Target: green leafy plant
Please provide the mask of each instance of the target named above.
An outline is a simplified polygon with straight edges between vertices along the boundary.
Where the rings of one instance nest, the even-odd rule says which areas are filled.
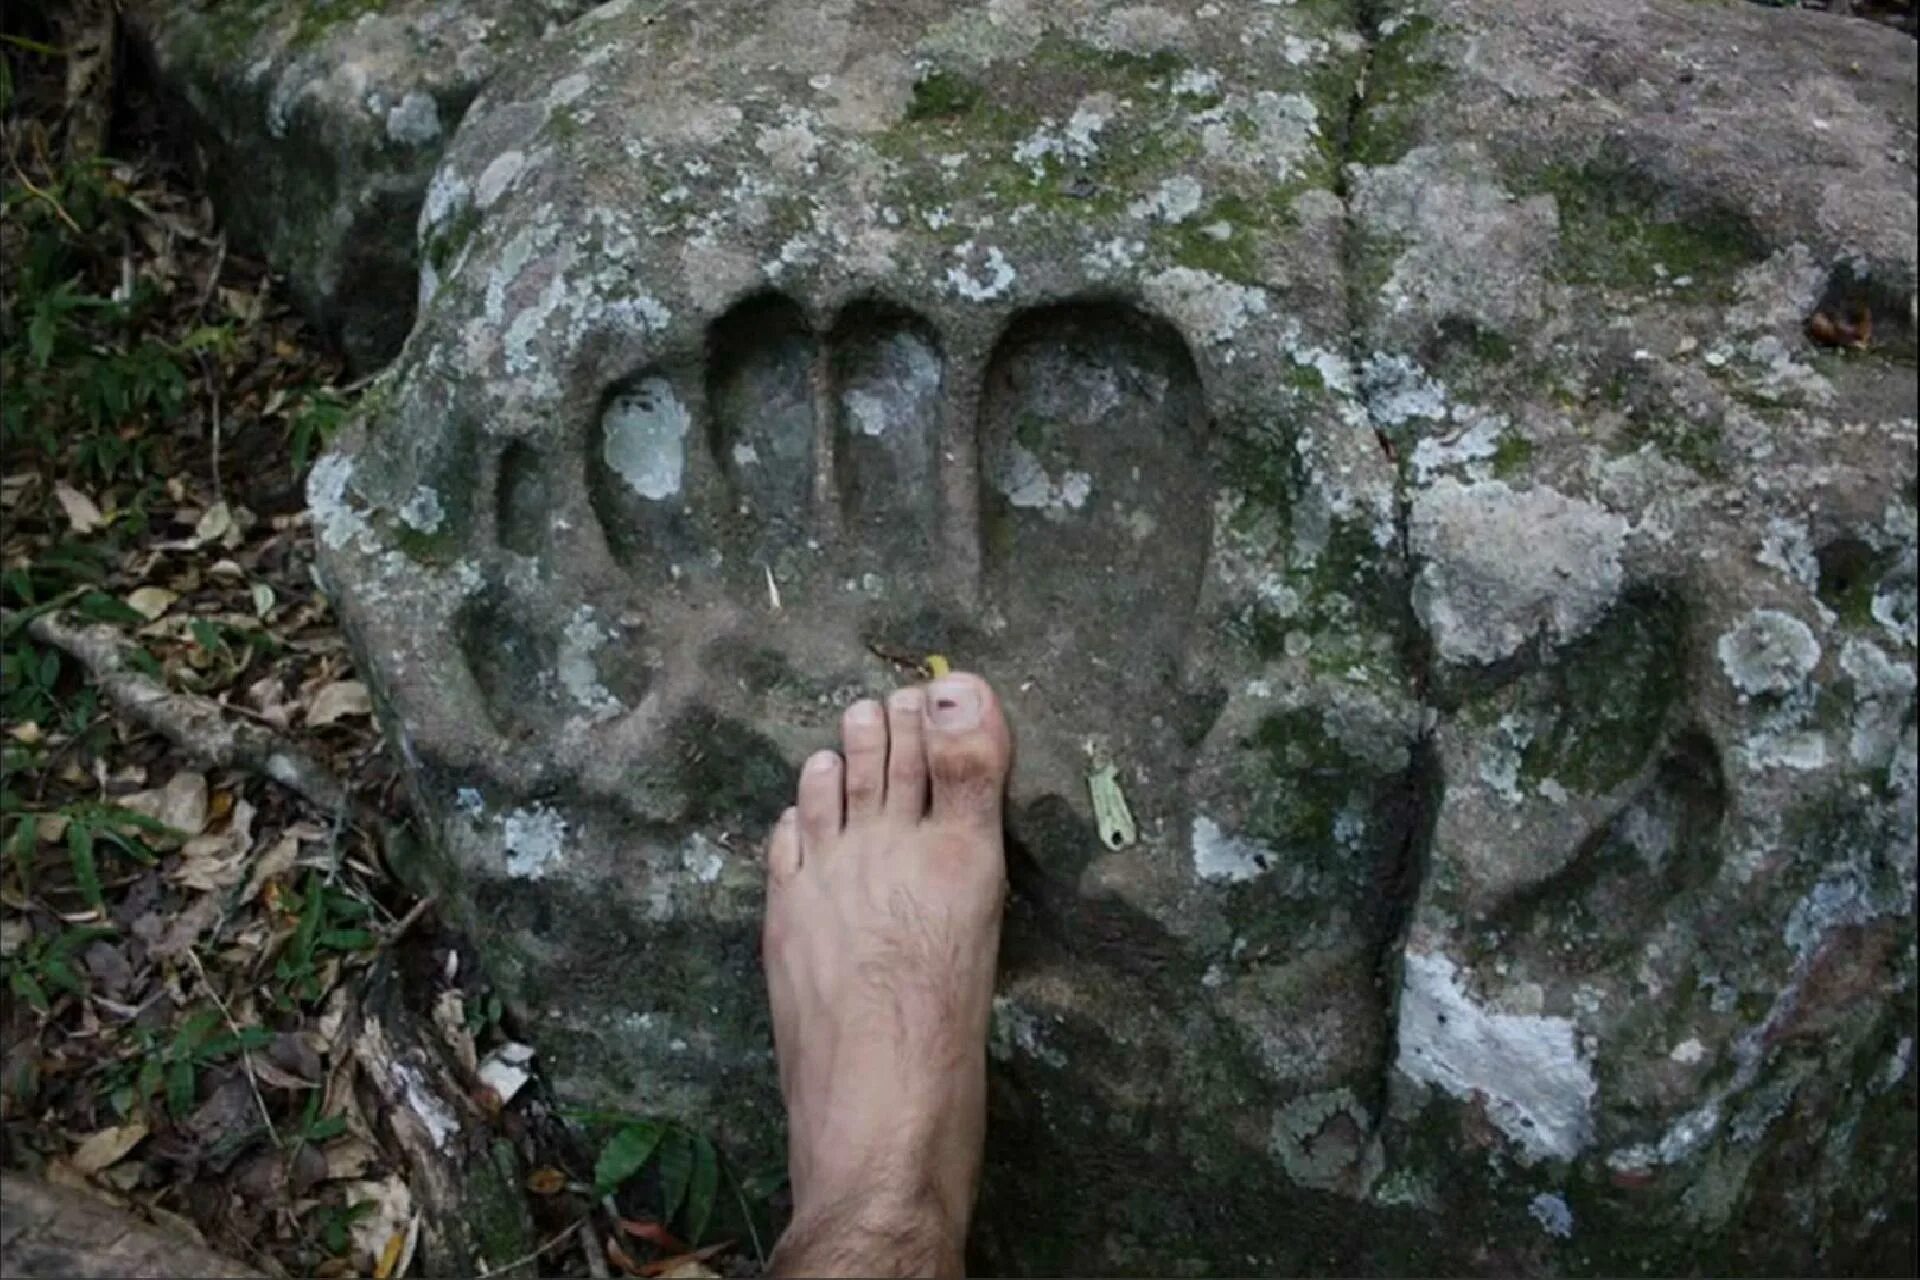
[[[324,1089],[314,1089],[308,1093],[306,1104],[295,1127],[282,1135],[294,1150],[303,1145],[317,1145],[328,1141],[344,1132],[348,1123],[344,1115],[322,1116],[318,1113],[324,1099]]]
[[[260,1049],[272,1040],[271,1033],[260,1027],[225,1028],[218,1008],[203,1008],[190,1013],[171,1029],[134,1025],[125,1035],[122,1061],[104,1080],[107,1097],[117,1113],[124,1116],[148,1106],[157,1094],[166,1112],[176,1119],[184,1118],[196,1104],[200,1070],[219,1065],[244,1050]]]
[[[315,1225],[323,1248],[330,1254],[337,1257],[346,1254],[351,1244],[351,1230],[354,1223],[374,1212],[378,1206],[375,1200],[362,1200],[349,1205],[329,1206],[321,1210],[317,1216]]]
[[[603,1196],[614,1194],[651,1164],[655,1169],[660,1191],[660,1222],[670,1227],[679,1221],[685,1239],[697,1245],[711,1221],[722,1172],[717,1150],[708,1138],[664,1119],[642,1118],[621,1121],[604,1143],[594,1166],[595,1194]]]
[[[327,446],[345,419],[349,410],[349,401],[328,387],[303,393],[286,417],[286,427],[293,468],[296,474],[303,473],[316,453]]]
[[[69,927],[50,937],[33,937],[5,961],[7,987],[14,995],[40,1013],[49,1013],[51,1006],[50,993],[59,992],[80,996],[87,991],[87,981],[74,962],[79,951],[99,938],[114,936],[114,929],[98,926]]]
[[[226,351],[235,336],[228,326],[202,325],[173,340],[156,335],[146,323],[164,299],[151,280],[114,270],[138,212],[106,164],[93,160],[66,166],[46,191],[10,184],[0,199],[0,211],[20,229],[17,272],[0,308],[0,377],[10,393],[0,401],[0,433],[12,445],[28,444],[49,458],[64,456],[75,479],[109,482],[126,475],[145,476],[153,469],[152,432],[181,418],[202,353]]]
[[[299,893],[288,892],[288,905],[298,916],[294,932],[276,962],[274,1002],[278,1008],[288,1009],[320,999],[326,992],[322,979],[322,964],[328,955],[364,951],[376,945],[376,936],[365,926],[372,908],[338,887],[325,883],[318,870],[310,871]]]

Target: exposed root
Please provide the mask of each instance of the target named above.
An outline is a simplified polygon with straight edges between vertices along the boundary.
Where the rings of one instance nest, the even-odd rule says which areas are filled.
[[[130,646],[118,630],[106,624],[70,625],[57,613],[45,613],[27,622],[27,631],[35,640],[63,651],[81,663],[112,707],[142,726],[171,740],[202,767],[238,768],[266,776],[298,794],[337,821],[343,818],[370,831],[382,830],[378,816],[358,801],[330,770],[306,750],[270,728],[236,719],[210,698],[173,691],[131,666]]]

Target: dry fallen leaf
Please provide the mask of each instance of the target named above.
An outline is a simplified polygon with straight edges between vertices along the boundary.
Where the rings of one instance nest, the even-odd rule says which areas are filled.
[[[149,954],[157,958],[167,959],[183,955],[194,947],[202,936],[219,918],[221,911],[221,900],[211,892],[192,901],[185,909],[172,915],[164,934],[150,945]]]
[[[533,1195],[550,1196],[562,1191],[568,1185],[568,1178],[562,1170],[552,1166],[544,1166],[533,1171],[526,1180],[526,1187]]]
[[[104,526],[105,520],[98,507],[91,498],[64,482],[58,482],[54,488],[54,495],[61,507],[73,532],[83,535],[95,531]]]
[[[658,1278],[662,1280],[706,1280],[719,1274],[705,1265],[705,1260],[731,1246],[732,1241],[727,1241],[687,1253],[643,1265],[640,1270],[641,1276]]]
[[[382,1181],[361,1181],[349,1184],[345,1189],[345,1203],[350,1207],[361,1204],[370,1205],[351,1225],[351,1236],[356,1254],[364,1272],[372,1272],[385,1254],[391,1240],[397,1235],[404,1239],[413,1214],[413,1203],[409,1187],[398,1174],[390,1174]]]
[[[126,604],[150,622],[164,615],[178,597],[177,593],[164,588],[148,586],[135,590],[126,597]]]
[[[255,814],[254,806],[243,800],[236,802],[226,833],[195,836],[181,847],[179,864],[169,873],[169,878],[183,886],[205,892],[229,888],[241,880],[252,843],[252,824]]]
[[[261,855],[249,875],[242,896],[243,901],[253,901],[264,886],[275,877],[293,868],[299,852],[299,841],[292,833],[285,833]]]
[[[369,715],[372,710],[371,698],[365,685],[358,681],[335,681],[321,688],[315,695],[307,710],[306,725],[316,727],[331,724],[344,717]]]
[[[481,1065],[477,1074],[482,1084],[494,1091],[503,1105],[512,1101],[532,1076],[527,1068],[536,1053],[531,1046],[512,1041],[494,1050]]]
[[[436,999],[432,1011],[432,1021],[465,1073],[472,1076],[478,1071],[477,1051],[472,1034],[468,1029],[463,996],[457,988],[450,988],[441,992]]]
[[[9,727],[7,731],[12,738],[26,745],[33,745],[41,741],[45,737],[38,723],[31,721],[26,721]]]
[[[203,545],[215,542],[224,537],[234,524],[232,514],[226,503],[220,502],[208,509],[196,523],[194,534],[195,541]]]
[[[326,1163],[326,1180],[333,1180],[360,1177],[368,1169],[380,1161],[380,1154],[371,1144],[357,1137],[347,1136],[327,1146],[323,1152]]]
[[[82,1173],[91,1175],[110,1167],[126,1156],[149,1133],[146,1124],[135,1122],[127,1125],[108,1128],[93,1134],[84,1140],[71,1156],[71,1164]]]
[[[198,836],[206,827],[208,814],[208,785],[204,775],[196,772],[182,771],[177,773],[160,789],[139,792],[120,798],[120,806],[150,818],[188,837]]]
[[[687,1252],[690,1246],[673,1234],[662,1224],[656,1221],[628,1219],[619,1219],[619,1227],[628,1235],[645,1241],[670,1254],[681,1254]]]

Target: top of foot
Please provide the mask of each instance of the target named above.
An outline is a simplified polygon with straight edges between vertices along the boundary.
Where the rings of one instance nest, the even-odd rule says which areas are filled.
[[[1010,732],[992,689],[976,676],[957,674],[849,707],[842,720],[842,750],[816,752],[801,769],[796,804],[783,813],[768,842],[769,891],[764,946],[782,1088],[788,1110],[796,1228],[776,1265],[804,1272],[840,1268],[807,1248],[845,1248],[876,1215],[935,1225],[909,1269],[955,1270],[977,1177],[984,1124],[985,1050],[1004,890],[1001,804],[1012,753]],[[829,1221],[816,1245],[809,1245],[809,1224]]]

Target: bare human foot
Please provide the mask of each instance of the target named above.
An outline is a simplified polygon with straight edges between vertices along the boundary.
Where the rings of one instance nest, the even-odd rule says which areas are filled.
[[[763,944],[782,1089],[789,1117],[789,1166],[795,1217],[771,1259],[778,1275],[958,1275],[980,1164],[985,1122],[985,1046],[1005,885],[1000,809],[1012,751],[1009,729],[991,689],[978,677],[956,674],[849,708],[841,721],[844,753],[818,752],[802,768],[796,806],[785,811],[768,841],[769,887]]]

